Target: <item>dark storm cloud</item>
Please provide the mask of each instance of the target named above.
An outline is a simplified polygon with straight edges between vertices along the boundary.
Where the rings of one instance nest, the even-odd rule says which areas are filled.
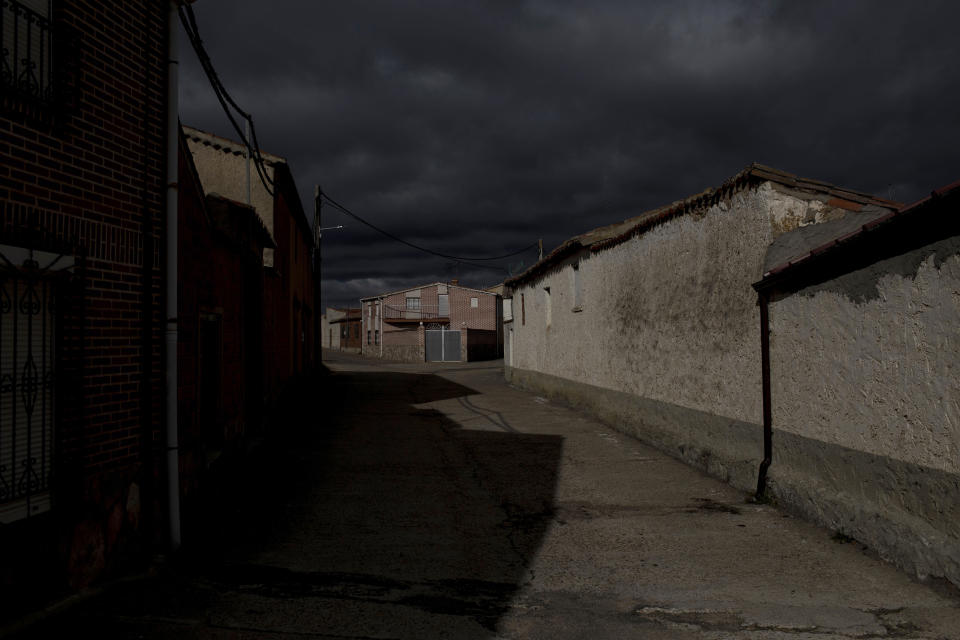
[[[954,3],[636,2],[375,2],[321,3],[201,0],[194,6],[208,50],[227,87],[255,117],[263,148],[289,159],[308,210],[315,182],[354,211],[400,236],[443,253],[471,256],[501,254],[543,238],[546,250],[573,235],[714,186],[752,161],[900,200],[911,200],[960,176],[957,78],[960,53],[954,30],[960,10]],[[505,274],[421,254],[386,239],[326,207],[322,224],[348,226],[324,235],[324,291],[328,303],[344,304],[387,289],[458,276],[470,285],[492,284]],[[181,114],[184,122],[229,136],[230,131],[189,50],[183,49]],[[536,255],[530,252],[501,266],[529,265]]]

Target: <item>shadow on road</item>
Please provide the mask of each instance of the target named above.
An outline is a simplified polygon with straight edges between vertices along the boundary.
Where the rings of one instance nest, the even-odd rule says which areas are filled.
[[[44,636],[69,627],[71,634],[94,629],[99,637],[171,637],[188,631],[192,637],[220,636],[225,630],[252,633],[326,634],[337,637],[490,638],[514,595],[530,577],[526,572],[551,520],[562,437],[519,433],[510,425],[487,420],[482,430],[463,429],[429,404],[442,400],[467,399],[476,391],[437,376],[424,374],[343,372],[325,376],[290,393],[267,445],[186,530],[184,553],[158,577],[117,587],[32,631]]]

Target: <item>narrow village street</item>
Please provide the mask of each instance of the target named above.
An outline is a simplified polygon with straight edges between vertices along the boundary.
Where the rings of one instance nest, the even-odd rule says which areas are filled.
[[[923,584],[868,554],[856,543],[786,515],[771,506],[747,503],[747,496],[576,411],[513,388],[503,381],[501,361],[460,364],[387,364],[326,351],[324,359],[332,373],[292,406],[280,443],[268,447],[245,477],[239,499],[223,508],[204,533],[205,541],[150,577],[116,584],[26,630],[23,637],[238,638],[645,638],[823,640],[834,638],[960,638],[960,601],[954,589],[940,584]]]

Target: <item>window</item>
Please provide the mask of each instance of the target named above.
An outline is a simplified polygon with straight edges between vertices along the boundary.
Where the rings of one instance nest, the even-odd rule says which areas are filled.
[[[478,308],[478,298],[476,297],[471,297],[471,308]]]
[[[543,291],[544,291],[545,320],[546,327],[550,327],[552,322],[552,311],[551,294],[550,287],[544,287]]]
[[[378,345],[380,344],[380,333],[379,329],[375,329],[375,344]]]
[[[368,328],[367,333],[367,344],[370,345],[371,343],[371,332]]]
[[[505,298],[503,301],[503,318],[504,322],[508,322],[513,320],[512,311],[512,298]]]
[[[449,295],[445,293],[440,293],[442,294],[438,294],[438,317],[449,317]]]
[[[348,333],[347,329],[348,329],[347,325],[341,325],[341,333],[340,331],[341,338],[346,338],[348,337]]]
[[[420,310],[420,297],[406,297],[406,310]]]
[[[59,304],[59,285],[52,272],[73,267],[73,260],[39,251],[30,252],[21,248],[0,246],[3,266],[0,270],[0,524],[10,523],[51,509],[50,490],[54,463],[55,388],[58,360],[54,347],[59,329],[55,302]]]
[[[24,98],[45,101],[52,96],[53,50],[50,0],[10,0],[0,4],[0,24],[2,28],[0,75],[4,87]]]
[[[572,279],[574,304],[573,311],[576,312],[582,311],[582,284],[579,266],[579,264],[574,264],[572,267]]]

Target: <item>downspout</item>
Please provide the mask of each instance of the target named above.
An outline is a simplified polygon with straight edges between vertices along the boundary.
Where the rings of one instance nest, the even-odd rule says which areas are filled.
[[[142,468],[141,488],[142,504],[154,505],[155,472],[157,464],[154,448],[153,376],[155,363],[153,358],[154,320],[153,280],[154,272],[154,232],[159,212],[154,212],[150,202],[150,195],[155,187],[150,178],[151,167],[148,155],[143,153],[142,171],[143,175],[142,196],[143,222],[142,226],[141,303],[141,381],[140,396],[141,430],[140,456]],[[145,91],[143,101],[143,140],[149,140],[151,136],[150,126],[153,109],[150,100],[149,91]],[[142,531],[154,534],[153,507],[142,511]],[[154,67],[148,63],[145,68],[145,84],[148,88],[155,82],[159,84],[159,73],[154,74]],[[153,11],[148,11],[147,16],[148,34],[154,32],[155,23]],[[146,56],[150,50],[150,35],[145,35],[144,50]],[[160,49],[158,57],[164,53]]]
[[[169,540],[171,550],[176,551],[181,543],[179,462],[178,453],[178,414],[177,389],[178,299],[178,146],[180,129],[178,115],[178,0],[171,0],[169,4],[168,27],[167,94],[166,220],[165,265],[165,427]]]
[[[758,303],[760,310],[762,385],[764,457],[759,468],[756,495],[756,500],[764,500],[767,472],[772,460],[772,420],[771,397],[770,367],[769,330],[769,297],[767,292],[761,290],[758,294]]]
[[[384,333],[383,331],[383,320],[385,309],[384,310],[383,298],[381,297],[378,302],[378,312],[380,323],[380,337],[379,335],[380,356],[379,356],[382,360],[383,356]]]

